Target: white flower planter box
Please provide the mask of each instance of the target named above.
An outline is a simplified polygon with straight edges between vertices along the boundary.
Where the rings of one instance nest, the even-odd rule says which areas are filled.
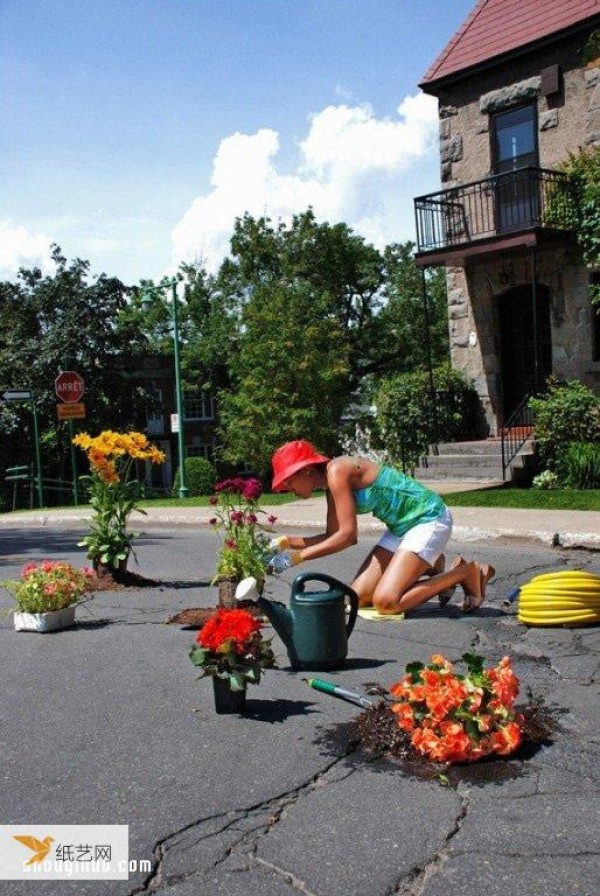
[[[43,633],[62,629],[67,627],[73,625],[75,618],[76,604],[72,605],[60,610],[37,614],[14,611],[14,626],[16,631],[34,631]]]

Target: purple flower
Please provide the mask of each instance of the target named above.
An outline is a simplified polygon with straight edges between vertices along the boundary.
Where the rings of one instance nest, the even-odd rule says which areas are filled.
[[[274,515],[269,515],[267,519],[268,523],[271,525],[272,525],[276,522],[278,518]]]
[[[244,498],[249,501],[256,501],[262,493],[262,484],[260,480],[255,478],[250,478],[245,481],[242,493]]]
[[[255,524],[257,521],[257,516],[253,513],[250,513],[246,514],[246,522],[250,524]]]
[[[243,520],[243,514],[240,510],[236,510],[231,512],[230,517],[231,521],[235,523],[241,523]]]

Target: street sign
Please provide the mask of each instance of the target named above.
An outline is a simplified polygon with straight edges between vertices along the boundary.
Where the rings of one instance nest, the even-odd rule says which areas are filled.
[[[57,404],[57,416],[59,420],[84,419],[86,415],[85,412],[85,405],[82,403],[67,402]]]
[[[56,377],[55,384],[55,391],[58,398],[63,402],[71,404],[80,402],[85,390],[83,378],[79,374],[74,371],[64,371]]]
[[[9,402],[12,401],[26,401],[31,400],[32,396],[31,391],[25,390],[6,390],[2,395],[2,399]]]
[[[179,416],[177,413],[173,413],[170,415],[171,433],[179,433],[180,429],[179,424]]]

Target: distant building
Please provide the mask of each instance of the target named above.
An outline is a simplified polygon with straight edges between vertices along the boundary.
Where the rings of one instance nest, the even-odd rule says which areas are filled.
[[[452,364],[475,381],[490,435],[496,434],[532,390],[538,389],[552,372],[560,380],[578,379],[600,392],[600,320],[589,302],[588,285],[600,273],[578,265],[573,257],[574,237],[547,211],[562,175],[555,170],[572,153],[600,143],[600,67],[586,66],[582,57],[587,39],[600,25],[600,0],[481,0],[427,72],[420,86],[439,100],[440,153],[442,190],[414,200],[417,223],[417,263],[422,267],[442,264],[446,267]]]
[[[132,376],[152,391],[154,399],[154,408],[147,418],[145,431],[148,436],[166,455],[166,462],[161,465],[147,464],[147,483],[157,488],[170,490],[178,463],[176,397],[173,358],[169,356],[153,355],[145,357],[139,368]],[[199,388],[195,390],[183,390],[184,415],[183,428],[185,453],[186,457],[202,456],[214,463],[216,416],[216,399],[211,392]]]

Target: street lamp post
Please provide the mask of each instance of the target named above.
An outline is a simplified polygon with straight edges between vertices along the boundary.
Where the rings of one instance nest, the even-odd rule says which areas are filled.
[[[162,291],[165,287],[170,286],[172,291],[172,311],[174,354],[176,402],[178,421],[178,447],[180,480],[179,481],[179,497],[184,498],[188,496],[188,489],[186,485],[185,467],[184,424],[184,406],[182,392],[182,385],[180,355],[179,334],[178,304],[177,287],[178,279],[174,278],[156,287],[145,287],[142,303],[148,306],[152,301],[151,295],[157,291]]]

